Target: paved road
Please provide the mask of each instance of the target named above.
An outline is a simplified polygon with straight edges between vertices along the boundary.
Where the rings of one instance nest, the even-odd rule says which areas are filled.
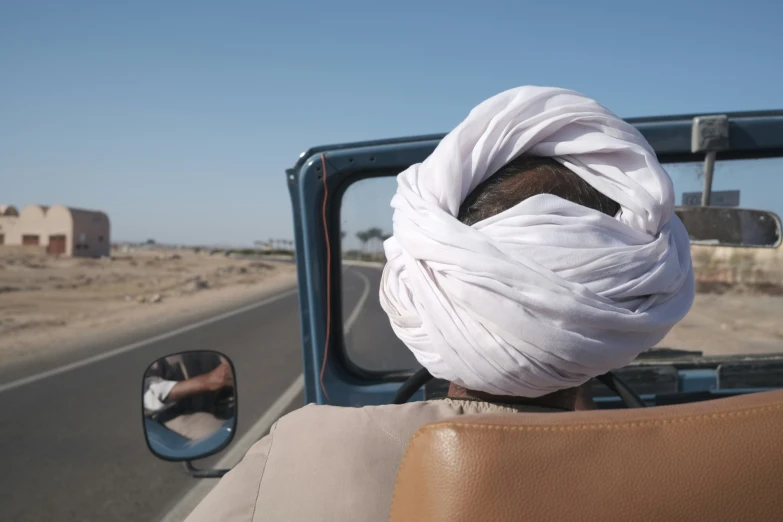
[[[300,335],[297,296],[293,290],[272,302],[120,353],[95,362],[5,390],[2,386],[14,380],[71,363],[100,351],[109,351],[149,337],[160,332],[139,332],[138,339],[123,339],[102,347],[89,346],[67,358],[47,361],[0,374],[0,461],[4,469],[0,477],[0,520],[19,522],[49,520],[66,521],[156,521],[198,481],[184,474],[179,465],[159,461],[148,452],[142,433],[140,414],[140,379],[147,365],[157,357],[190,349],[215,349],[228,355],[236,364],[239,395],[239,439],[256,420],[260,418],[301,373]],[[360,360],[371,366],[406,365],[409,361],[396,342],[376,300],[380,271],[366,267],[347,267],[344,278],[344,320],[354,315],[350,336],[351,348]],[[375,359],[367,347],[379,347],[378,338],[396,354]],[[304,401],[301,392],[287,409],[298,407]]]
[[[358,316],[353,319],[351,328],[344,334],[346,355],[350,360],[363,369],[374,371],[391,371],[418,368],[418,364],[412,354],[393,333],[387,316],[380,305],[378,297],[380,281],[382,272],[380,267],[364,266],[352,266],[344,271],[343,286],[343,295],[348,296],[343,305],[343,321],[352,321],[350,315],[353,308],[353,295],[366,296]]]

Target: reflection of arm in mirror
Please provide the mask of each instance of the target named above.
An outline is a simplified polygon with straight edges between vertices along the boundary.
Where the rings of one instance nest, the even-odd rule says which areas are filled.
[[[210,372],[193,378],[180,381],[169,381],[158,378],[149,378],[145,380],[144,407],[148,414],[156,413],[165,409],[178,400],[208,392],[218,391],[224,388],[233,386],[233,376],[230,366],[226,361],[222,361],[220,365]]]
[[[175,401],[187,397],[210,391],[217,391],[225,387],[229,387],[233,385],[233,376],[228,362],[222,361],[220,365],[210,372],[200,376],[178,382],[171,390],[168,395],[168,400]]]

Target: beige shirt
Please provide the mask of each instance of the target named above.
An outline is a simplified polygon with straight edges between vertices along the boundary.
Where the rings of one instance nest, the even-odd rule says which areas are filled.
[[[371,522],[388,520],[397,471],[409,439],[423,425],[457,416],[483,413],[514,412],[519,410],[483,402],[444,399],[396,405],[371,406],[356,408],[308,405],[281,418],[272,428],[271,432],[252,447],[241,462],[224,477],[188,518],[186,522],[332,522]],[[527,406],[524,411],[552,411]]]

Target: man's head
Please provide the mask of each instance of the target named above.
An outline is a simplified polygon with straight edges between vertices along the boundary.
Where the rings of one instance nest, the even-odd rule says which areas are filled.
[[[460,207],[458,218],[464,224],[471,225],[500,213],[513,207],[530,197],[541,194],[550,194],[611,216],[617,215],[620,205],[601,193],[567,168],[550,157],[520,156],[507,164],[471,192]]]
[[[688,311],[693,301],[693,277],[687,232],[674,214],[674,197],[671,181],[641,133],[592,99],[568,90],[528,86],[501,93],[476,107],[436,148],[427,159],[399,175],[394,199],[394,235],[384,243],[387,258],[379,298],[395,332],[431,374],[466,389],[491,394],[534,398],[577,387],[590,379],[631,362],[641,352],[657,344]]]
[[[504,166],[470,193],[460,207],[458,220],[469,226],[512,208],[530,197],[541,194],[550,194],[611,216],[615,216],[620,208],[618,204],[595,189],[577,175],[552,158],[528,156],[520,156]],[[582,409],[590,409],[593,405],[585,386],[561,390],[547,395],[540,402],[545,405]],[[490,400],[494,398],[453,384],[448,395],[455,397],[469,397]]]

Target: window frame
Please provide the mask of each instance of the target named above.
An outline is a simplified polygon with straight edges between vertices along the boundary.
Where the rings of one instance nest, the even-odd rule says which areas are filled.
[[[364,179],[397,175],[412,164],[425,160],[445,134],[315,147],[302,154],[294,166],[286,171],[293,212],[297,257],[297,273],[300,284],[299,297],[306,400],[321,403],[328,402],[319,383],[328,332],[329,355],[323,369],[324,382],[331,398],[338,397],[337,403],[350,402],[352,393],[379,393],[379,402],[386,402],[398,383],[411,375],[412,371],[378,372],[360,368],[347,357],[343,335],[340,227],[342,197],[350,185]],[[728,114],[730,130],[729,149],[718,154],[719,160],[773,157],[783,157],[783,111],[762,111],[758,112]],[[647,138],[662,164],[703,161],[704,154],[690,152],[693,115],[627,119]],[[330,293],[331,320],[327,329],[325,308],[326,294]],[[326,181],[322,176],[322,155],[326,166]],[[322,215],[325,189],[328,193],[325,211]],[[368,404],[366,394],[361,403]],[[325,241],[328,233],[329,247]]]

